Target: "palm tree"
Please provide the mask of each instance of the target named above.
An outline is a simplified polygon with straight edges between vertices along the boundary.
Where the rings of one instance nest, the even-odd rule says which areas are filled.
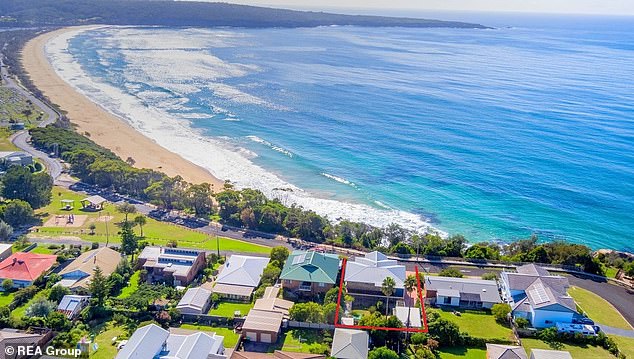
[[[140,227],[140,237],[144,237],[143,232],[143,226],[146,225],[147,221],[146,217],[142,215],[139,215],[134,218],[134,223]]]
[[[395,284],[396,286],[395,280],[391,277],[387,277],[383,280],[382,284],[381,291],[386,297],[386,316],[388,315],[389,301],[389,296],[393,295],[395,291]]]
[[[406,292],[411,293],[417,285],[417,283],[415,275],[411,275],[407,276],[404,282],[404,288],[408,291]]]

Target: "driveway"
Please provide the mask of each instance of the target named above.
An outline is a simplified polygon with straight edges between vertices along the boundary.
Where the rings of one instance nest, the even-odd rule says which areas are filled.
[[[601,281],[583,278],[578,276],[568,275],[570,284],[590,291],[600,296],[612,304],[623,316],[629,323],[630,325],[634,326],[634,292],[623,287],[611,284],[605,281]]]

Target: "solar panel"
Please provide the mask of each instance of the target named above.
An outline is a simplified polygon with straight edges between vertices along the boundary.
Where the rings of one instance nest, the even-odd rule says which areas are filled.
[[[305,261],[306,253],[303,253],[303,254],[296,256],[293,260],[292,264],[295,265],[302,263]]]
[[[544,303],[549,301],[549,297],[545,289],[542,285],[535,285],[534,289],[532,291],[533,296],[536,303],[534,304],[539,304]]]

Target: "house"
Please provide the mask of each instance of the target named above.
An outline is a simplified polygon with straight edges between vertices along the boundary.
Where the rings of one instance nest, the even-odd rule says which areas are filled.
[[[532,264],[517,267],[517,273],[502,271],[500,278],[500,287],[503,299],[511,305],[513,318],[526,318],[536,328],[554,327],[556,323],[572,323],[574,317],[577,316],[576,305],[572,297],[566,295],[569,284],[568,279],[561,276],[551,275],[543,268]]]
[[[1,261],[9,257],[13,252],[12,247],[13,246],[12,244],[0,243],[0,261]]]
[[[98,267],[101,269],[104,276],[108,276],[114,273],[122,258],[120,253],[108,247],[97,248],[83,253],[60,271],[59,273],[62,278],[60,285],[68,288],[73,292],[89,293],[89,285],[93,277],[95,268]]]
[[[325,359],[326,357],[320,354],[301,353],[289,352],[275,350],[272,355],[267,353],[252,352],[240,351],[234,351],[230,359]]]
[[[209,308],[211,301],[211,291],[200,287],[188,289],[179,302],[176,307],[181,313],[186,314],[206,314]]]
[[[405,293],[404,286],[404,282],[406,278],[406,269],[404,265],[399,265],[396,260],[388,259],[388,257],[380,252],[375,251],[367,254],[363,257],[358,256],[354,258],[354,261],[348,261],[345,270],[345,275],[346,289],[351,293],[378,295],[383,296],[381,290],[383,282],[387,277],[391,277],[395,282],[395,291],[393,296],[403,298]]]
[[[3,350],[2,358],[5,358],[4,353],[9,354],[9,351],[5,352],[5,348],[9,346],[41,346],[50,341],[54,333],[49,329],[42,329],[34,330],[31,328],[28,332],[16,329],[9,328],[0,329],[0,346]],[[21,354],[19,353],[14,353],[11,355],[6,355],[7,358],[15,359],[32,358],[33,356],[26,353]]]
[[[145,247],[138,258],[138,265],[147,270],[149,283],[168,283],[177,286],[186,286],[190,284],[196,276],[206,265],[205,252],[196,250],[188,249],[157,247]]]
[[[521,346],[511,346],[507,345],[491,344],[487,343],[486,346],[487,352],[486,359],[529,359],[523,347]]]
[[[279,287],[267,287],[263,298],[256,300],[254,306],[249,312],[242,327],[242,333],[244,337],[253,342],[275,343],[280,332],[283,320],[288,318],[289,311],[294,303],[290,301],[278,298]]]
[[[331,350],[331,357],[339,359],[367,359],[368,355],[369,336],[366,331],[350,329],[336,328],[334,333]]]
[[[223,265],[213,287],[213,292],[218,294],[220,297],[232,300],[245,301],[249,301],[253,292],[258,286],[264,270],[270,260],[269,258],[238,255],[232,255]]]
[[[335,286],[339,269],[339,258],[335,255],[322,253],[311,251],[293,251],[286,260],[285,264],[280,276],[281,281],[284,288],[297,294],[302,294],[311,295],[324,293]]]
[[[19,166],[27,166],[33,164],[33,159],[32,155],[26,152],[20,151],[0,151],[0,166],[7,168],[8,167],[16,165]]]
[[[549,350],[541,349],[532,349],[530,359],[573,359],[570,353],[566,351]]]
[[[490,280],[486,280],[466,278],[462,278],[431,276],[426,276],[424,283],[426,294],[426,300],[430,305],[448,306],[468,308],[490,308],[495,304],[502,302],[496,281]]]
[[[198,332],[194,334],[175,334],[154,324],[150,324],[136,330],[116,356],[117,359],[226,359],[224,344],[224,337],[213,334]]]
[[[408,307],[398,306],[393,309],[393,315],[397,317],[406,328],[422,328],[422,317],[420,308],[412,307]]]
[[[270,311],[251,309],[248,314],[242,326],[242,335],[247,339],[254,342],[271,343],[275,343],[278,337],[284,316],[283,313],[276,311]]]
[[[14,288],[23,288],[31,285],[35,279],[49,270],[56,262],[57,256],[53,255],[31,253],[29,252],[17,252],[0,262],[0,283],[6,279],[12,279]]]
[[[60,302],[56,310],[66,315],[68,319],[74,319],[89,303],[90,296],[72,295],[65,295]]]

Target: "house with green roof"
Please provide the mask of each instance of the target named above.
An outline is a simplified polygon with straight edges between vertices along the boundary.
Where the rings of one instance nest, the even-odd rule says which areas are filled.
[[[283,288],[285,288],[300,295],[304,294],[311,295],[324,293],[335,286],[336,284],[340,261],[338,256],[311,251],[293,251],[286,261],[280,276]]]

